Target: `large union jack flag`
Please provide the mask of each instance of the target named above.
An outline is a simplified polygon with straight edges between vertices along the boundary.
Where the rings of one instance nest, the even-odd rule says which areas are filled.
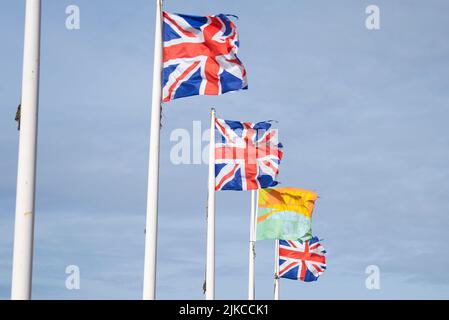
[[[246,70],[237,56],[239,42],[235,24],[230,20],[228,16],[223,14],[203,17],[178,14],[172,14],[163,12],[164,28],[164,55],[163,78],[163,101],[167,102],[174,99],[196,95],[219,95],[231,91],[247,89]]]
[[[274,187],[278,184],[276,178],[279,172],[279,168],[280,162],[283,156],[282,145],[278,141],[278,134],[277,130],[272,128],[272,122],[269,121],[257,123],[244,122],[216,119],[216,129],[218,134],[216,139],[215,156],[216,190],[229,190],[240,191]]]
[[[318,238],[315,237],[308,241],[290,241],[280,240],[279,259],[279,277],[295,280],[301,280],[305,282],[310,282],[317,281],[319,277],[323,274],[326,269],[326,258],[325,256],[326,252],[320,243]]]

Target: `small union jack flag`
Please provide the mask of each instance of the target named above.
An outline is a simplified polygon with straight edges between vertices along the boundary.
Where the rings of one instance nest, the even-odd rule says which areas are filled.
[[[318,238],[315,237],[308,241],[290,241],[280,240],[279,259],[279,277],[295,280],[300,280],[306,282],[310,282],[317,281],[319,277],[323,274],[326,269],[326,258],[325,256],[326,252],[320,243]]]
[[[197,95],[218,95],[228,92],[247,88],[246,70],[237,56],[239,45],[238,35],[235,24],[230,20],[228,16],[224,14],[202,17],[163,12],[164,30],[163,102],[167,102],[174,99]]]
[[[255,123],[224,120],[220,119],[216,119],[216,130],[218,131],[215,154],[216,190],[229,190],[240,191],[274,187],[278,184],[276,178],[279,172],[279,168],[280,162],[283,156],[282,145],[278,141],[278,134],[277,130],[273,129],[270,121]]]

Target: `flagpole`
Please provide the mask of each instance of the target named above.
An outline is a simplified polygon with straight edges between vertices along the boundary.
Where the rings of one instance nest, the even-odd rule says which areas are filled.
[[[280,242],[279,240],[275,240],[275,272],[274,291],[274,300],[280,300],[280,287],[279,268],[279,254]]]
[[[208,195],[207,218],[207,245],[206,268],[206,300],[215,300],[215,127],[216,113],[213,107],[211,111],[210,144],[209,149],[209,163],[208,186]]]
[[[26,6],[24,39],[22,93],[20,123],[18,167],[14,242],[12,276],[11,300],[31,300],[33,251],[35,200],[35,189],[37,142],[38,114],[39,86],[40,46],[41,4],[41,0],[26,0]]]
[[[258,191],[254,190],[251,193],[251,204],[250,227],[250,231],[249,254],[249,275],[248,296],[248,300],[255,300],[255,267],[256,245],[256,237],[257,209],[257,205]]]
[[[156,0],[156,15],[155,38],[154,63],[153,74],[152,103],[149,160],[148,181],[147,210],[145,240],[144,277],[143,284],[143,300],[154,300],[156,297],[156,272],[157,240],[158,208],[159,170],[160,148],[160,128],[162,92],[162,65],[163,59],[162,28],[162,9],[163,5],[162,0]]]

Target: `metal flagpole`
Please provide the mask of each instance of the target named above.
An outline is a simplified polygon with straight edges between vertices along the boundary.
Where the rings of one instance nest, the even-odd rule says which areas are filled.
[[[279,268],[279,252],[280,242],[279,240],[275,240],[275,272],[274,291],[274,300],[280,300],[280,287]]]
[[[207,245],[206,268],[206,300],[215,300],[215,185],[215,127],[216,113],[214,107],[211,110],[210,144],[209,151],[209,165],[208,188],[207,224]]]
[[[35,204],[36,153],[37,149],[38,106],[39,94],[40,35],[41,0],[27,0],[26,4],[23,63],[22,93],[20,121],[20,138],[19,145],[15,224],[11,299],[16,300],[31,300],[33,247]]]
[[[251,200],[250,231],[249,254],[249,275],[248,296],[248,300],[255,300],[255,267],[256,245],[256,236],[257,214],[258,191],[254,190],[251,193]]]
[[[215,300],[215,127],[216,113],[214,107],[211,110],[210,144],[209,151],[209,165],[208,188],[207,224],[207,245],[206,268],[206,300]]]
[[[162,0],[156,0],[156,15],[155,40],[153,81],[152,102],[149,163],[148,180],[147,209],[145,243],[143,298],[145,300],[154,300],[156,296],[156,268],[157,246],[158,201],[159,175],[159,170],[160,130],[162,90],[162,64],[163,60],[162,25],[162,9],[163,5]]]

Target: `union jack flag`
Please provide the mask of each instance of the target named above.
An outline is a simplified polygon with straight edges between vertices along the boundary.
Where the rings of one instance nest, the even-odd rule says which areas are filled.
[[[278,141],[278,131],[272,128],[272,122],[269,121],[256,123],[232,121],[219,119],[216,119],[216,125],[217,133],[215,151],[215,162],[216,190],[229,190],[240,191],[274,187],[278,184],[276,178],[279,172],[279,168],[280,162],[283,156],[282,145]]]
[[[301,280],[305,282],[310,282],[317,281],[319,277],[323,274],[326,269],[326,258],[325,256],[326,252],[320,243],[318,238],[315,237],[308,241],[290,241],[280,240],[279,258],[280,258],[279,262],[280,266],[279,271],[279,277],[295,280]]]
[[[235,24],[230,20],[228,16],[223,14],[203,17],[169,13],[163,12],[164,30],[163,98],[164,102],[183,97],[198,95],[219,95],[231,91],[247,89],[246,70],[237,56],[239,45],[238,35]]]

